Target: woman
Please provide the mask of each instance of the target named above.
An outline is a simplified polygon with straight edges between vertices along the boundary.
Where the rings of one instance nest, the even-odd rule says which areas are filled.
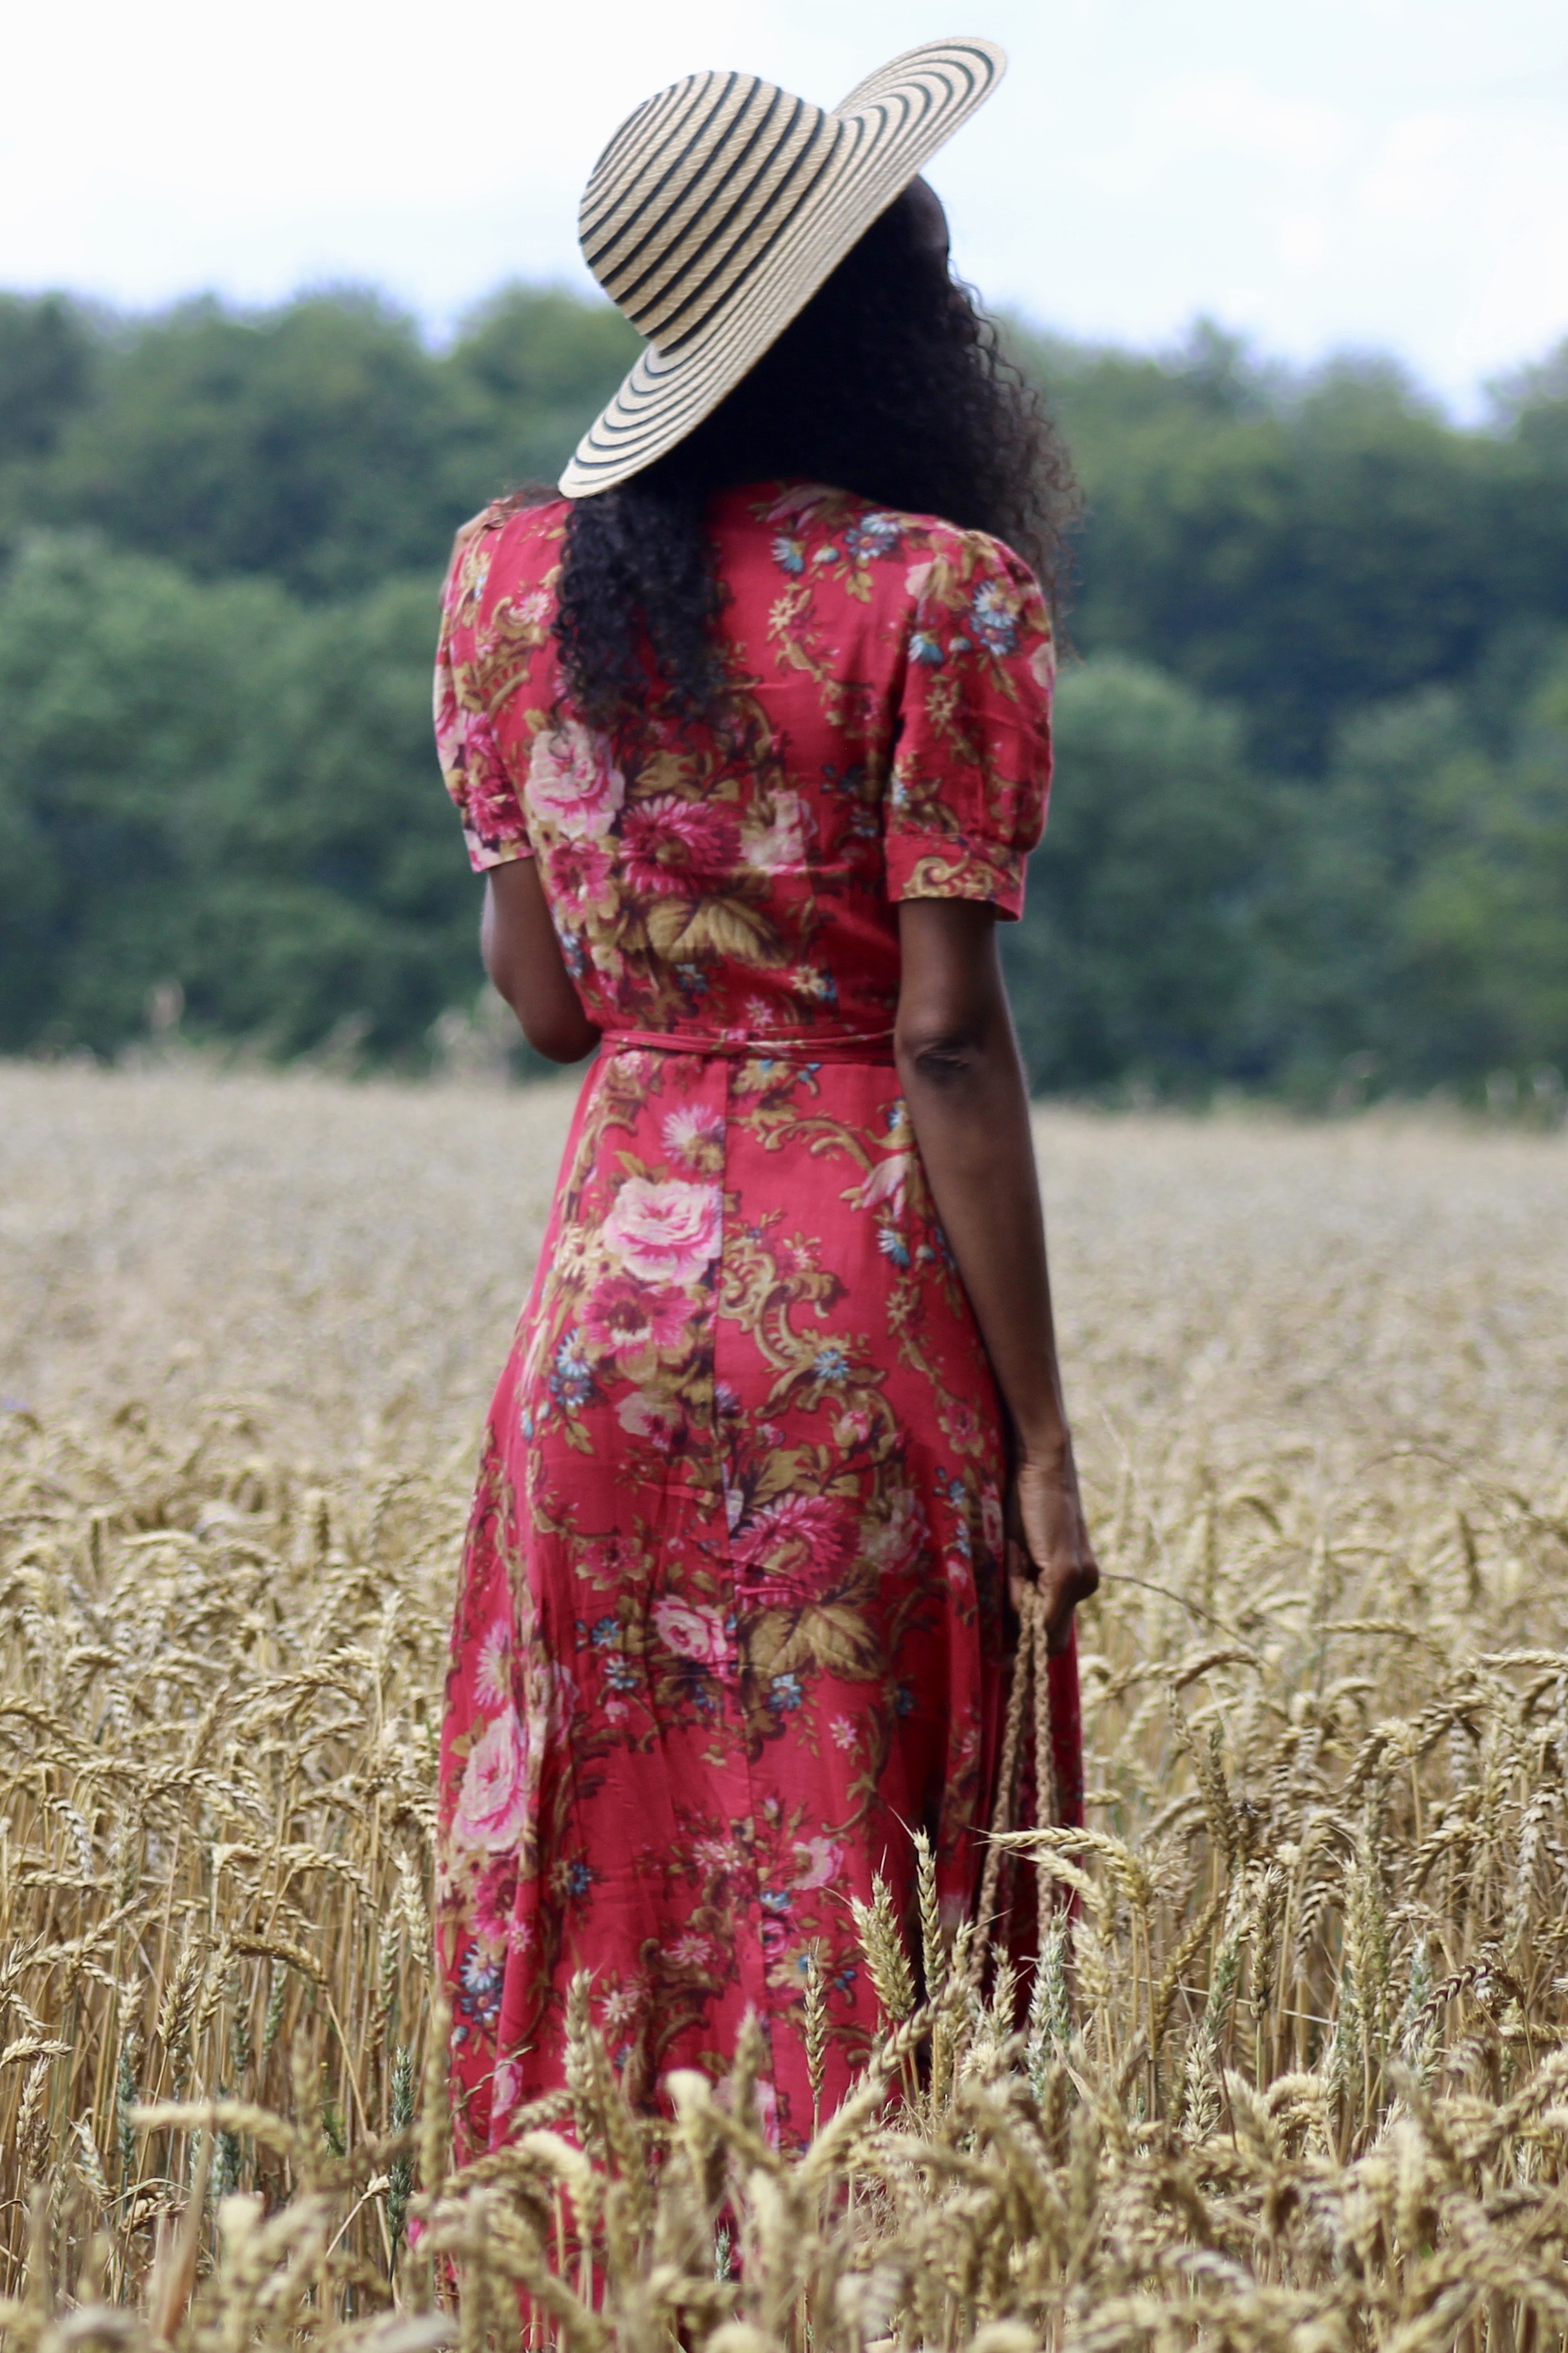
[[[778,2131],[803,2137],[816,2105],[797,2028],[813,1957],[828,1994],[826,2105],[841,2096],[878,2024],[847,1905],[881,1876],[908,1910],[917,1829],[931,1836],[948,1925],[973,1908],[1005,1705],[1006,1548],[1043,1588],[1068,1756],[1071,1610],[1097,1584],[1061,1398],[1025,1089],[998,965],[996,920],[1016,917],[1047,790],[1051,625],[1026,553],[1049,566],[1066,480],[1040,417],[949,272],[944,217],[919,167],[995,81],[1004,61],[986,43],[945,43],[897,60],[830,115],[743,76],[697,76],[652,100],[611,141],[584,199],[584,245],[603,283],[653,341],[547,503],[502,502],[461,533],[446,596],[437,711],[444,769],[485,888],[484,960],[536,1050],[564,1063],[593,1052],[532,1292],[493,1407],[458,1608],[443,1747],[440,1904],[460,2150],[497,2144],[520,2104],[562,2084],[566,1989],[578,1971],[634,2097],[678,2064],[723,2071],[748,2009],[765,2027]]]

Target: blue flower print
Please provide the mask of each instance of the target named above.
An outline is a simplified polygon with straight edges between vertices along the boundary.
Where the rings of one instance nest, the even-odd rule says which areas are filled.
[[[920,629],[910,633],[910,657],[916,661],[928,666],[940,666],[944,659],[943,651],[938,638],[931,630]]]
[[[826,544],[816,551],[812,560],[816,565],[824,565],[837,562],[840,556],[840,551],[836,545]]]
[[[975,634],[990,651],[999,656],[1011,653],[1016,646],[1018,636],[1018,621],[1004,586],[994,579],[981,582],[975,592],[971,607],[972,621]]]
[[[829,1383],[841,1381],[848,1377],[849,1366],[847,1359],[843,1351],[836,1347],[825,1347],[817,1352],[813,1361],[812,1371],[817,1380]]]
[[[618,1646],[620,1636],[620,1625],[617,1618],[611,1615],[603,1617],[595,1623],[591,1630],[590,1639],[595,1647],[600,1648]]]
[[[459,1970],[461,1989],[458,2004],[462,2012],[481,2025],[492,2026],[499,2020],[504,1972],[502,1963],[483,1958],[477,1945],[470,1945],[464,1955]]]
[[[872,512],[862,516],[843,533],[844,545],[853,560],[858,562],[888,554],[897,547],[900,535],[900,527],[890,515]]]
[[[606,1684],[611,1690],[621,1693],[634,1692],[638,1688],[639,1677],[636,1662],[616,1651],[611,1653],[605,1662],[605,1677]]]
[[[791,1898],[787,1890],[775,1890],[764,1888],[759,1891],[759,1901],[764,1908],[775,1914],[787,1914],[791,1906]]]
[[[902,1271],[907,1271],[912,1262],[907,1242],[896,1228],[887,1225],[879,1225],[877,1238],[879,1250]]]
[[[580,1860],[569,1864],[566,1873],[566,1883],[568,1892],[572,1896],[580,1897],[588,1893],[593,1883],[593,1872],[586,1862]]]
[[[778,1713],[791,1713],[800,1708],[804,1701],[804,1693],[798,1677],[792,1672],[778,1674],[771,1679],[768,1704]]]
[[[569,1410],[581,1409],[592,1394],[594,1386],[593,1374],[584,1356],[581,1335],[569,1333],[561,1342],[556,1352],[550,1385],[552,1394]]]
[[[799,540],[782,535],[774,539],[772,551],[775,563],[787,573],[798,576],[805,569],[804,551]]]

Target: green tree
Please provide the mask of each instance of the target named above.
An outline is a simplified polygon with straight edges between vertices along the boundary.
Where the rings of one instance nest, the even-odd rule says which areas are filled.
[[[1488,751],[1461,697],[1436,688],[1364,714],[1344,729],[1326,785],[1300,798],[1295,857],[1277,906],[1282,927],[1275,969],[1281,989],[1272,1010],[1280,1067],[1313,1092],[1354,1057],[1379,1089],[1420,1090],[1445,1083],[1473,1090],[1489,1072],[1568,1068],[1568,661],[1541,685],[1503,757]]]
[[[272,582],[197,583],[154,559],[110,554],[89,541],[51,541],[30,546],[0,587],[0,1044],[12,1050],[48,1039],[110,1052],[141,1029],[150,987],[178,980],[197,1033],[258,1037],[282,1053],[312,1047],[349,1018],[373,1054],[416,1056],[437,1013],[474,995],[476,895],[430,748],[429,672],[436,612],[427,582],[394,581],[356,606],[299,607]]]
[[[122,547],[164,557],[201,578],[260,573],[308,598],[339,597],[372,587],[392,574],[442,565],[457,525],[490,498],[527,479],[552,479],[638,349],[638,340],[611,306],[514,286],[482,307],[444,358],[427,350],[414,322],[371,294],[345,291],[303,297],[268,312],[237,313],[206,299],[100,335],[84,375],[79,317],[65,311],[0,316],[0,396],[13,375],[21,386],[13,432],[36,458],[9,503],[19,520],[89,526]],[[49,450],[39,437],[47,416],[64,419]]]
[[[1026,917],[1004,940],[1024,1052],[1035,1084],[1049,1089],[1093,1089],[1134,1077],[1175,1089],[1202,1089],[1245,1063],[1253,957],[1254,892],[1268,825],[1268,797],[1245,764],[1239,722],[1180,682],[1123,657],[1104,656],[1065,671],[1057,702],[1057,773],[1046,842],[1031,865]]]
[[[7,851],[0,877],[0,933],[6,940],[0,1040],[13,1050],[47,1035],[110,1048],[140,1027],[146,987],[178,969],[181,922],[211,813],[235,790],[237,744],[258,713],[268,666],[289,617],[286,597],[269,582],[205,590],[171,568],[137,557],[111,557],[88,540],[35,543],[12,565],[0,590],[0,826]]]
[[[88,397],[96,357],[95,340],[86,317],[64,294],[53,293],[33,299],[0,293],[0,469],[19,459],[40,458],[53,448],[67,418]]]
[[[1464,677],[1520,600],[1568,614],[1545,574],[1522,581],[1506,537],[1512,452],[1496,437],[1458,431],[1431,411],[1387,363],[1338,364],[1300,383],[1251,364],[1242,348],[1208,330],[1172,362],[1053,345],[1023,352],[1047,385],[1082,474],[1089,506],[1074,631],[1085,651],[1128,650],[1246,710],[1254,754],[1276,769],[1319,769],[1343,715],[1428,682]]]
[[[187,965],[181,975],[194,1018],[226,1035],[262,1035],[282,1053],[310,1048],[348,1020],[372,1054],[420,1056],[429,1027],[447,1006],[472,1000],[479,979],[476,942],[478,896],[436,761],[431,735],[430,680],[436,622],[434,597],[425,580],[395,580],[352,606],[311,608],[297,616],[274,663],[272,707],[241,745],[236,786],[204,857],[203,887],[193,894]]]
[[[39,489],[41,520],[89,525],[123,547],[169,559],[199,577],[265,573],[301,596],[342,596],[400,570],[438,562],[458,516],[441,479],[453,422],[437,364],[424,348],[414,323],[367,295],[304,298],[271,313],[240,317],[206,300],[143,323],[111,343],[100,364],[99,396],[72,417]]]
[[[469,395],[479,427],[475,455],[465,479],[473,485],[475,504],[499,488],[524,481],[553,482],[589,422],[609,398],[641,349],[641,339],[612,304],[586,301],[565,290],[515,284],[503,288],[468,318],[444,366],[451,378]]]
[[[1026,922],[1006,943],[1032,1068],[1050,1086],[1203,1088],[1222,1078],[1331,1092],[1348,1059],[1388,1086],[1479,1085],[1487,1071],[1568,1063],[1562,942],[1568,934],[1563,643],[1568,626],[1568,346],[1500,389],[1484,431],[1453,427],[1388,366],[1361,362],[1296,376],[1206,327],[1161,359],[1015,334],[1016,349],[1049,385],[1089,492],[1074,634],[1089,659],[1063,677],[1057,807]],[[444,353],[373,295],[323,292],[255,313],[200,301],[152,318],[115,320],[56,295],[0,301],[0,1046],[75,1038],[109,1051],[140,1028],[148,987],[178,977],[195,1027],[297,1050],[353,1018],[375,1053],[415,1056],[436,1012],[471,997],[473,901],[434,768],[426,710],[436,583],[456,524],[500,491],[552,475],[637,349],[616,312],[563,290],[508,287],[478,310]]]

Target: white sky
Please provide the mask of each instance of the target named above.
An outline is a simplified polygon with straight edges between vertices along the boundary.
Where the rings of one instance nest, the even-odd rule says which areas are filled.
[[[938,159],[931,175],[952,214],[957,262],[985,293],[1064,331],[1142,343],[1168,342],[1201,310],[1296,361],[1348,346],[1390,349],[1467,414],[1486,378],[1543,353],[1568,332],[1568,5],[1557,0],[470,0],[447,11],[403,0],[75,0],[68,11],[8,0],[0,107],[0,286],[59,286],[138,306],[204,289],[265,301],[323,279],[374,280],[439,324],[510,274],[582,280],[574,232],[576,198],[595,155],[624,112],[657,87],[696,66],[746,67],[829,105],[881,59],[921,38],[972,30],[1004,41],[1013,62],[1003,90]]]

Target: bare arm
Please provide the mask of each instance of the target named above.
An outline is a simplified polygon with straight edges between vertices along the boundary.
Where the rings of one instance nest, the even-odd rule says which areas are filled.
[[[491,869],[487,875],[480,933],[481,955],[495,989],[510,1003],[530,1044],[548,1060],[563,1063],[579,1061],[597,1046],[601,1031],[588,1019],[563,961],[534,860],[520,859]]]
[[[1026,1089],[1001,973],[994,911],[980,902],[914,900],[900,905],[902,975],[894,1047],[910,1119],[938,1212],[972,1303],[1013,1428],[1016,1453],[1009,1517],[1046,1596],[1053,1647],[1066,1641],[1074,1607],[1096,1589],[1100,1577],[1084,1521],[1058,1366],[1043,1219],[1028,1115]]]

